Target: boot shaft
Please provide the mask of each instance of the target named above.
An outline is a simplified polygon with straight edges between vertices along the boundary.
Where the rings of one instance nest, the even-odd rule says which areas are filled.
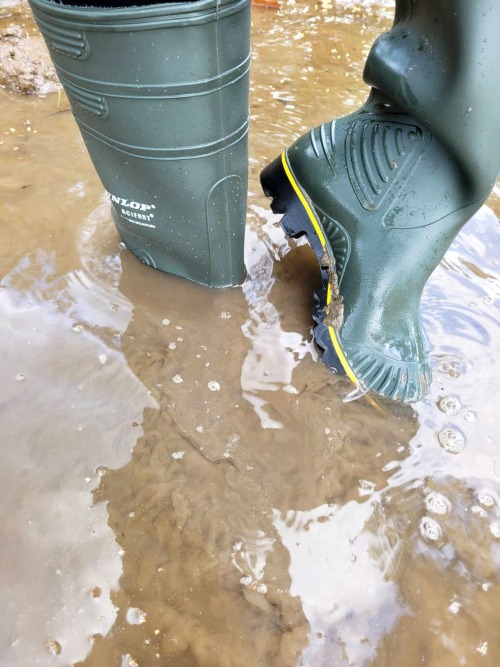
[[[391,30],[379,38],[372,47],[365,66],[364,79],[407,113],[425,126],[443,145],[462,170],[466,181],[467,205],[483,200],[491,190],[497,177],[500,164],[500,135],[497,129],[497,110],[500,105],[500,89],[497,84],[497,68],[500,61],[500,3],[487,0],[470,1],[466,0],[397,0],[395,21]]]
[[[219,286],[239,284],[244,278],[243,247],[247,187],[248,79],[250,59],[250,0],[206,0],[127,7],[101,7],[69,6],[44,0],[31,0],[31,5],[97,171],[110,197],[115,223],[126,245],[145,263],[208,285]]]

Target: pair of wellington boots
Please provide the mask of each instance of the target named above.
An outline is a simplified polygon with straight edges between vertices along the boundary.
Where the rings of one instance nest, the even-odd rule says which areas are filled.
[[[315,128],[299,139],[261,173],[262,184],[288,236],[306,235],[320,265],[322,280],[314,311],[316,341],[323,351],[322,359],[335,371],[346,374],[359,388],[407,402],[417,401],[429,391],[430,369],[419,314],[422,288],[462,226],[484,202],[493,186],[500,166],[500,135],[496,123],[500,98],[495,76],[500,54],[500,3],[482,0],[397,0],[394,27],[375,42],[365,66],[364,79],[373,88],[365,105],[355,113]],[[97,171],[109,195],[115,223],[127,247],[145,264],[217,288],[239,284],[244,278],[243,249],[247,183],[248,82],[250,51],[250,0],[199,0],[177,3],[149,3],[112,0],[84,5],[75,1],[29,0]]]

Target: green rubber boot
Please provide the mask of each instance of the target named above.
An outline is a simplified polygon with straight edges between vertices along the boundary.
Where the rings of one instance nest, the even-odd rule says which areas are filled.
[[[206,285],[221,287],[241,284],[245,275],[243,255],[248,169],[248,78],[250,59],[250,0],[199,0],[167,3],[115,0],[64,1],[29,0],[37,22],[44,37],[98,175],[109,195],[114,221],[125,244],[143,263]]]
[[[417,401],[427,393],[431,375],[419,310],[422,288],[462,226],[484,202],[496,181],[500,163],[500,144],[497,119],[500,97],[495,70],[500,61],[500,3],[489,0],[437,2],[433,0],[398,0],[393,30],[377,39],[369,55],[364,74],[365,81],[374,88],[366,104],[358,112],[314,129],[297,141],[261,173],[261,183],[275,213],[284,213],[281,223],[287,234],[294,237],[306,234],[320,264],[324,284],[317,297],[315,340],[323,351],[322,360],[361,387],[404,402]]]

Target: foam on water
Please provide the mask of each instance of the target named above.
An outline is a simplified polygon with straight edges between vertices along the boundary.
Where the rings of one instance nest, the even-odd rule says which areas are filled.
[[[478,492],[476,496],[477,500],[479,504],[486,508],[493,508],[496,504],[496,500],[490,492],[482,490]]]
[[[455,615],[459,613],[461,606],[460,602],[459,602],[455,600],[449,605],[448,610],[451,613]]]
[[[486,510],[482,507],[478,505],[474,505],[471,509],[471,512],[476,515],[481,517],[482,518],[486,518],[487,514]]]
[[[439,409],[446,414],[453,416],[459,414],[462,408],[461,404],[459,400],[456,396],[451,395],[442,398],[439,400],[438,405]]]
[[[212,380],[208,382],[208,387],[210,391],[219,391],[220,389],[220,384],[216,381]]]
[[[61,654],[62,648],[61,644],[56,640],[52,639],[49,639],[46,644],[48,650],[50,654],[56,656]]]
[[[441,446],[447,451],[451,453],[458,453],[462,452],[465,446],[465,438],[463,434],[456,429],[450,428],[446,428],[439,432],[438,439]]]
[[[140,609],[135,607],[129,607],[126,613],[126,619],[129,624],[134,625],[140,625],[146,621],[146,613]]]
[[[438,522],[430,517],[424,516],[420,522],[420,532],[423,537],[427,540],[433,542],[439,541],[442,537],[442,531],[441,527]]]
[[[495,522],[490,525],[490,532],[496,539],[500,539],[500,524],[499,522]]]
[[[452,507],[450,501],[443,495],[437,492],[431,492],[425,499],[425,504],[427,509],[431,514],[440,515],[445,515],[449,513]]]
[[[476,647],[476,651],[480,654],[484,656],[485,655],[488,653],[488,642],[484,641],[486,642],[482,642]]]

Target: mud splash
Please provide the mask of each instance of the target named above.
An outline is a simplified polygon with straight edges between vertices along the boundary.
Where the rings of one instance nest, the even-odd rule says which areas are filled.
[[[500,467],[496,406],[498,394],[499,202],[498,191],[459,236],[426,288],[422,307],[435,371],[431,397],[412,408],[386,402],[343,401],[352,386],[320,365],[311,338],[312,291],[319,285],[316,263],[307,245],[286,241],[258,186],[259,170],[307,127],[347,112],[365,100],[361,71],[368,48],[390,19],[391,4],[333,2],[288,4],[279,11],[254,9],[251,170],[246,259],[249,277],[243,288],[212,292],[143,266],[120,245],[105,200],[64,97],[40,99],[1,91],[0,213],[2,220],[0,322],[3,356],[0,423],[3,464],[0,470],[4,499],[2,514],[0,663],[11,666],[150,667],[281,667],[499,665]]]

